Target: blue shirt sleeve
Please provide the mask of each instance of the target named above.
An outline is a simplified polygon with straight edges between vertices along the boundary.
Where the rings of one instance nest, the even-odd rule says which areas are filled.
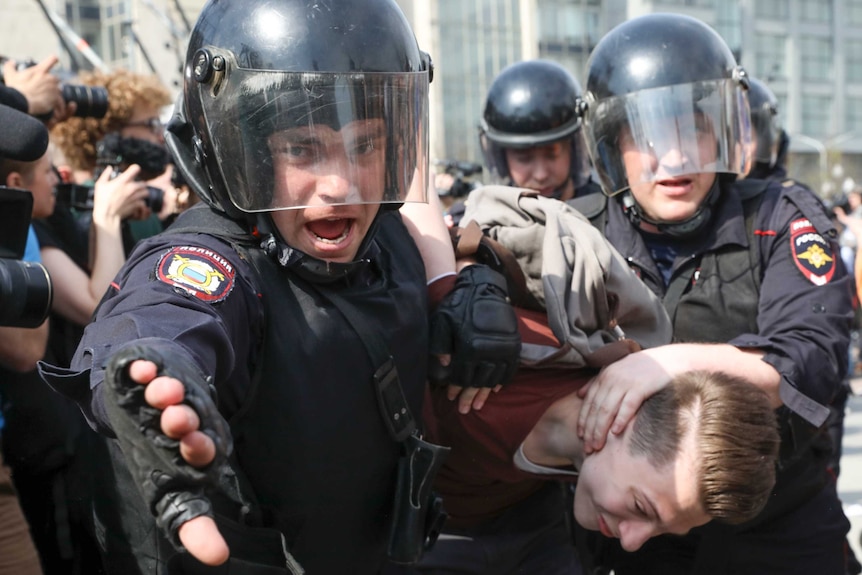
[[[41,263],[40,246],[33,227],[31,224],[28,230],[28,234],[23,261],[38,263]]]

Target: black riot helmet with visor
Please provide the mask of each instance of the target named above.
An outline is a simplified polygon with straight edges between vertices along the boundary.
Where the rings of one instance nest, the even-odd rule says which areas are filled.
[[[328,205],[366,203],[399,205],[407,199],[424,202],[428,168],[427,111],[430,58],[420,51],[411,28],[394,0],[340,0],[312,4],[303,0],[253,0],[246,2],[211,0],[205,6],[190,37],[184,80],[184,91],[167,133],[167,142],[183,174],[206,203],[236,219],[254,220],[254,214],[301,207],[323,201]],[[340,197],[314,198],[291,178],[280,176],[274,165],[279,162],[319,176],[338,176],[351,183],[348,191]]]
[[[537,59],[519,62],[504,68],[493,81],[488,92],[479,129],[479,136],[486,166],[495,180],[501,183],[512,183],[504,149],[528,149],[560,142],[571,142],[570,176],[576,188],[585,183],[590,175],[589,160],[583,139],[582,122],[575,108],[582,92],[579,83],[564,67],[550,60]]]
[[[657,180],[658,160],[643,166],[642,172],[630,180],[625,168],[622,148],[656,158],[674,150],[681,152],[685,158],[668,172],[663,166],[665,177],[704,173],[740,175],[747,171],[750,136],[750,120],[747,96],[748,79],[725,42],[715,31],[701,21],[684,15],[655,13],[633,19],[619,25],[602,38],[589,57],[586,93],[578,108],[583,117],[590,155],[604,193],[612,196]],[[716,201],[714,190],[689,222],[671,222],[682,235],[696,229],[708,218],[709,203]],[[629,195],[629,203],[637,217],[647,220]]]
[[[754,151],[752,160],[756,164],[761,164],[768,168],[773,168],[777,163],[782,136],[782,129],[778,117],[778,102],[775,95],[766,84],[756,78],[750,77],[748,94],[751,116],[752,127],[754,131],[753,145]]]

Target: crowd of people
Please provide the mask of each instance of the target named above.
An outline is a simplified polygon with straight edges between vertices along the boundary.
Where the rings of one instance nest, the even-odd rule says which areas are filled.
[[[26,69],[5,64],[0,111],[43,123],[44,141],[0,148],[0,186],[30,191],[34,203],[27,261],[42,262],[54,285],[50,314],[38,328],[0,327],[0,573],[53,574],[560,574],[859,574],[836,486],[860,261],[842,261],[835,216],[811,190],[786,174],[787,141],[770,88],[746,73],[721,37],[699,19],[656,13],[625,21],[603,37],[590,54],[584,87],[563,66],[540,58],[502,69],[488,90],[479,135],[489,182],[469,192],[456,220],[445,218],[428,161],[428,94],[434,68],[394,0],[358,0],[323,4],[208,2],[190,36],[182,94],[163,124],[170,97],[155,78],[123,71],[83,74],[80,83],[107,90],[105,114],[83,118],[61,95],[52,57]],[[837,219],[854,234],[862,228],[840,211]]]

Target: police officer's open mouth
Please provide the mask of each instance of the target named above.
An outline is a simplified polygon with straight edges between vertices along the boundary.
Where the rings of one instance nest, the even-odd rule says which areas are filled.
[[[328,219],[322,219],[307,223],[306,227],[317,240],[326,243],[336,244],[347,238],[351,231],[353,226],[354,220],[349,218],[332,218]]]
[[[681,187],[686,186],[691,184],[693,180],[690,178],[675,178],[673,179],[667,179],[659,180],[659,184],[663,186],[670,187]]]

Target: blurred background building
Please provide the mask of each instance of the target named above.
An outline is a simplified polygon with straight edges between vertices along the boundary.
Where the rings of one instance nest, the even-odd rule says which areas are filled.
[[[767,83],[779,98],[782,123],[791,136],[790,173],[828,198],[862,180],[862,0],[397,0],[415,29],[421,47],[433,56],[436,77],[432,85],[431,157],[480,162],[477,127],[488,85],[502,68],[519,60],[539,57],[553,59],[568,67],[583,85],[588,54],[605,32],[628,18],[651,12],[674,12],[692,15],[713,26],[725,39],[749,72]],[[21,59],[40,59],[52,53],[60,54],[65,75],[94,66],[119,67],[158,74],[167,86],[178,93],[181,86],[181,69],[189,27],[198,15],[204,0],[4,0],[0,22],[0,55]]]

